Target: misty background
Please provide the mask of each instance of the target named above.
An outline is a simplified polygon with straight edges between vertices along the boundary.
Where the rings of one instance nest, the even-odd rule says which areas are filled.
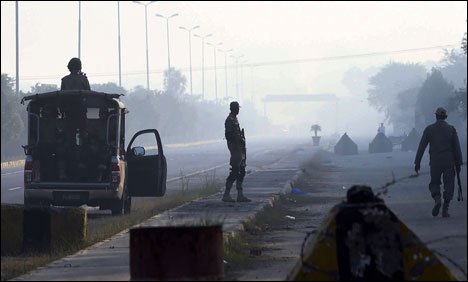
[[[240,125],[246,129],[247,137],[264,134],[312,136],[311,124],[319,124],[322,130],[319,134],[340,136],[346,131],[351,138],[373,138],[381,121],[387,127],[387,135],[401,136],[415,128],[421,133],[425,126],[433,122],[435,108],[445,106],[449,113],[448,122],[456,126],[462,142],[466,149],[466,2],[261,2],[257,1],[247,2],[156,2],[148,5],[148,35],[150,90],[146,89],[145,19],[143,6],[132,2],[120,2],[122,83],[119,87],[118,56],[117,2],[81,1],[81,59],[92,90],[126,94],[122,99],[130,111],[127,121],[127,136],[146,128],[158,128],[165,143],[224,138],[224,121],[229,111],[229,101],[236,100],[241,102]],[[78,56],[78,2],[19,1],[19,93],[15,94],[15,1],[1,1],[1,56],[2,160],[21,155],[26,138],[26,106],[18,103],[24,95],[57,90],[61,78],[69,73],[66,66],[70,58]],[[337,102],[302,102],[262,103],[266,95],[300,95],[333,94],[338,98]],[[193,34],[204,35],[212,33],[204,42],[221,43],[218,49],[229,52],[216,51],[216,82],[213,46],[204,47],[205,94],[202,100],[202,41]],[[165,16],[179,13],[169,22],[171,70],[167,68],[166,20],[155,16],[156,12]],[[192,31],[191,43],[193,95],[190,95],[189,50],[188,33],[178,27],[190,27],[201,26]]]

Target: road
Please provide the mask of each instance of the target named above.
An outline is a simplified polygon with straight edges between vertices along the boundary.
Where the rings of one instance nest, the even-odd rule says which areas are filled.
[[[216,171],[217,178],[226,178],[229,172],[229,152],[227,148],[225,140],[220,140],[214,143],[175,148],[167,147],[164,148],[164,153],[166,157],[168,166],[168,173],[167,178],[169,182],[177,180],[183,175],[191,175],[208,170]],[[307,138],[279,138],[257,137],[249,138],[247,135],[247,170],[255,170],[260,169],[265,165],[273,163],[281,157],[277,153],[283,151],[280,149],[290,148],[304,142],[309,142]],[[23,203],[23,167],[7,169],[1,170],[1,203]],[[168,192],[176,187],[168,185]]]

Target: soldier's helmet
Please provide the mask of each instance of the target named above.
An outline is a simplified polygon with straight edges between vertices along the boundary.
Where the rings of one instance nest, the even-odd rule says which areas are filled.
[[[67,66],[70,71],[80,71],[82,68],[81,60],[79,58],[73,57],[69,62]]]
[[[237,109],[241,108],[240,107],[239,103],[236,101],[234,101],[230,103],[230,110]]]
[[[438,107],[435,113],[438,116],[445,116],[446,118],[447,114],[447,110],[444,108],[443,107],[439,107],[439,109]]]

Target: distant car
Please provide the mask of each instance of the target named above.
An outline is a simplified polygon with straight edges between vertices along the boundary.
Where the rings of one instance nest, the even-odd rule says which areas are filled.
[[[21,102],[30,101],[27,107],[28,115],[28,132],[27,145],[23,146],[26,156],[24,171],[24,202],[25,206],[40,205],[79,206],[85,204],[111,210],[113,215],[131,212],[131,197],[163,197],[166,190],[167,166],[159,133],[156,129],[148,129],[137,132],[125,149],[125,119],[129,112],[119,98],[122,94],[111,94],[92,91],[69,90],[50,92],[27,96]]]

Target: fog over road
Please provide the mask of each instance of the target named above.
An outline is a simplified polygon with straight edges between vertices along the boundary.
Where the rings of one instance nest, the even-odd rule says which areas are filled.
[[[221,139],[214,143],[198,145],[176,148],[165,146],[163,141],[163,147],[167,162],[168,168],[167,177],[168,181],[173,181],[183,175],[187,175],[210,169],[216,169],[216,177],[225,179],[229,172],[229,152],[227,148],[226,141]],[[247,171],[261,169],[264,165],[272,163],[279,159],[286,149],[290,149],[299,144],[309,142],[308,138],[283,138],[261,137],[251,137],[247,136]],[[5,169],[1,171],[1,203],[23,203],[23,167],[16,167],[18,168]],[[172,187],[168,185],[168,191]]]

